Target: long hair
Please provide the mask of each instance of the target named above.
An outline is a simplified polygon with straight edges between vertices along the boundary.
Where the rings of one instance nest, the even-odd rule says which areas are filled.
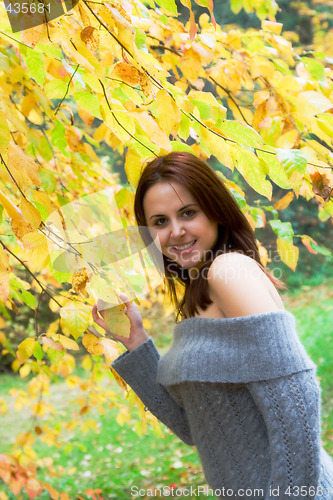
[[[209,296],[207,276],[208,269],[215,257],[222,253],[238,251],[254,259],[276,288],[287,289],[286,285],[263,267],[260,260],[260,256],[254,232],[245,216],[222,179],[203,161],[192,154],[187,152],[172,152],[163,156],[157,157],[146,165],[141,174],[136,191],[134,203],[134,213],[141,236],[147,247],[154,241],[148,232],[141,227],[147,225],[143,205],[144,197],[149,188],[159,182],[172,182],[179,183],[190,192],[208,218],[218,224],[218,238],[207,259],[198,266],[199,272],[195,279],[191,281],[188,270],[179,265],[174,261],[163,255],[164,270],[158,269],[164,277],[164,285],[167,285],[172,304],[177,308],[176,323],[181,313],[183,318],[187,318],[186,310],[191,317],[198,313],[198,306],[204,311],[212,302]],[[181,302],[177,296],[178,283],[186,288]],[[152,257],[155,262],[154,253],[152,251]]]

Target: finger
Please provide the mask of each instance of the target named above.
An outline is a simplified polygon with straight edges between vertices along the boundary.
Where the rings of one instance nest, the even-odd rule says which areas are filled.
[[[127,307],[130,303],[128,296],[125,293],[122,293],[118,294],[118,299],[119,297],[123,304],[124,303]]]

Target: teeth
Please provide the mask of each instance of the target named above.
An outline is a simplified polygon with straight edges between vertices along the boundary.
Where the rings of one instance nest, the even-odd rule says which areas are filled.
[[[183,250],[191,247],[196,240],[193,240],[193,241],[186,245],[182,246],[175,246],[174,248],[178,250]]]

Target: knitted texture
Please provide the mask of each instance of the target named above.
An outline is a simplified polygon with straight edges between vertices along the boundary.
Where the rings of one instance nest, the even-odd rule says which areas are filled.
[[[207,482],[212,489],[220,493],[219,498],[289,499],[294,498],[333,500],[333,461],[321,446],[320,431],[320,386],[316,377],[316,367],[307,354],[296,333],[294,316],[285,310],[237,318],[190,318],[175,325],[173,343],[168,352],[161,358],[151,337],[134,351],[122,353],[111,365],[132,388],[150,411],[185,443],[196,446]],[[246,490],[254,493],[245,495]]]

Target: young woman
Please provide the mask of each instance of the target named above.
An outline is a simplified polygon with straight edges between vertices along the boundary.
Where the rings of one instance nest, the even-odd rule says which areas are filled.
[[[333,462],[321,445],[320,386],[316,376],[316,366],[308,356],[297,335],[294,315],[285,310],[278,288],[285,288],[281,282],[265,270],[261,263],[255,236],[245,216],[224,183],[208,165],[190,153],[174,152],[152,160],[143,171],[136,191],[134,211],[138,226],[148,226],[148,233],[141,234],[147,246],[155,239],[148,235],[157,233],[163,254],[165,281],[177,313],[172,346],[164,356],[160,356],[151,337],[145,332],[138,306],[124,295],[119,296],[127,307],[126,314],[131,324],[129,339],[109,331],[97,312],[97,305],[93,307],[93,319],[127,348],[111,365],[136,393],[151,412],[184,442],[197,448],[207,483],[218,498],[292,499],[297,498],[333,500]],[[185,286],[182,302],[178,301],[176,283]]]

